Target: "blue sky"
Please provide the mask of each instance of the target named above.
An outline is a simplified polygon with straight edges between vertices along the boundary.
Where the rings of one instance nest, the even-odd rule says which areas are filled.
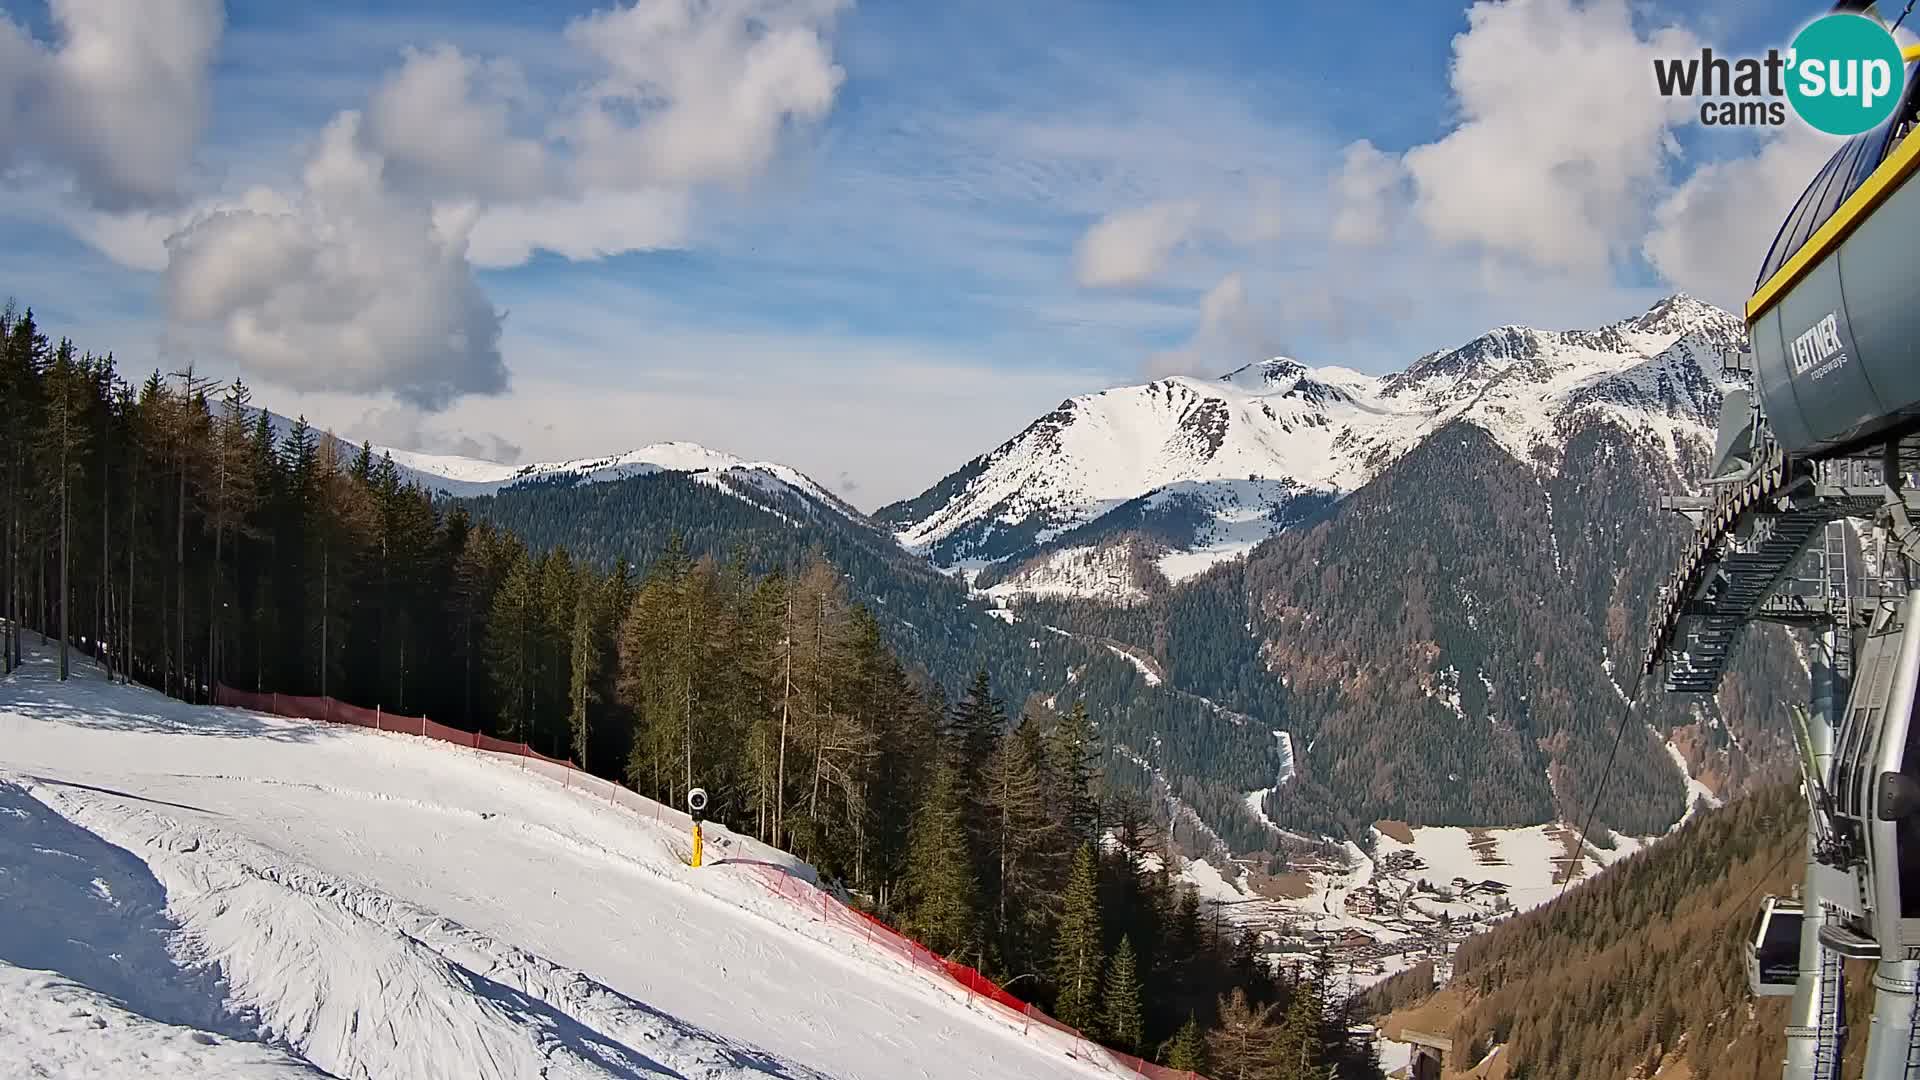
[[[1707,130],[1651,97],[1649,56],[1701,45],[1746,53],[1784,42],[1814,11],[1806,4],[1568,0],[1351,6],[1271,3],[841,3],[836,0],[530,0],[289,3],[271,0],[0,0],[0,126],[17,129],[0,161],[0,291],[32,304],[47,325],[140,371],[189,359],[219,376],[243,374],[266,404],[392,446],[525,460],[587,455],[670,438],[797,464],[866,506],[912,494],[1067,396],[1165,373],[1210,374],[1277,352],[1378,373],[1502,323],[1587,326],[1632,313],[1677,287],[1732,305],[1780,214],[1829,147],[1801,130],[1760,135]],[[126,61],[119,80],[67,62],[81,47]]]

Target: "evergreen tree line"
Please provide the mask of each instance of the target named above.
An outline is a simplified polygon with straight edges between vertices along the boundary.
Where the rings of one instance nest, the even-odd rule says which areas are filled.
[[[1348,1044],[1345,1004],[1318,978],[1281,978],[1256,957],[1256,940],[1203,917],[1196,893],[1174,886],[1171,855],[1139,801],[1108,790],[1100,773],[1106,751],[1084,704],[1059,715],[1036,703],[1011,722],[984,669],[950,708],[937,680],[905,667],[820,553],[756,573],[744,553],[723,561],[671,541],[647,569],[577,560],[563,546],[535,551],[512,533],[404,482],[393,462],[295,421],[280,432],[239,381],[219,387],[187,370],[127,381],[112,359],[49,342],[29,311],[0,313],[0,582],[7,671],[23,659],[22,626],[57,642],[62,678],[83,653],[119,680],[141,682],[188,701],[210,701],[215,684],[323,696],[494,732],[676,805],[695,784],[710,791],[708,816],[794,852],[935,950],[971,964],[1111,1046],[1225,1079],[1368,1075],[1364,1052]]]

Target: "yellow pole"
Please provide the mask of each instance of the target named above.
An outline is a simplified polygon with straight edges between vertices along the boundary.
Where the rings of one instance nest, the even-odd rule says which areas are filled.
[[[703,852],[703,838],[700,821],[696,819],[693,823],[692,830],[692,845],[691,866],[697,868],[702,866]]]

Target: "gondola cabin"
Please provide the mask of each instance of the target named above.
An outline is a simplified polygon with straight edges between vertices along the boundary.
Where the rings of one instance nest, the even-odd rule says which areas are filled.
[[[1750,991],[1754,996],[1788,996],[1793,993],[1799,974],[1799,955],[1803,910],[1800,901],[1769,896],[1756,918],[1747,958],[1747,972]]]
[[[1887,123],[1845,141],[1805,191],[1777,233],[1745,311],[1754,358],[1756,387],[1776,441],[1789,454],[1818,456],[1868,445],[1889,433],[1920,425],[1920,296],[1910,272],[1920,234],[1920,183],[1910,182],[1920,166],[1920,139],[1912,138],[1920,112],[1920,46],[1905,50],[1908,67],[1903,99]]]

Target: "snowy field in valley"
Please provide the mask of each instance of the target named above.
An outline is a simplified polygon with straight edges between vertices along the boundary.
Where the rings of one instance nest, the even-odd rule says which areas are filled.
[[[1336,973],[1356,986],[1370,985],[1434,955],[1435,946],[1500,918],[1544,904],[1557,896],[1568,850],[1568,830],[1559,825],[1480,829],[1435,826],[1411,828],[1384,822],[1372,829],[1373,853],[1344,843],[1345,865],[1305,856],[1288,876],[1294,894],[1283,897],[1255,892],[1248,867],[1235,865],[1226,873],[1205,861],[1184,861],[1179,875],[1229,921],[1270,932],[1266,945],[1285,963],[1322,947],[1330,948]],[[1577,881],[1644,847],[1644,841],[1613,835],[1610,850],[1587,844],[1577,872]]]
[[[876,1080],[1113,1076],[1110,1064],[1074,1058],[1071,1040],[964,1002],[964,993],[768,892],[749,862],[785,857],[718,829],[709,834],[709,867],[687,868],[684,832],[468,749],[404,736],[176,703],[150,691],[112,686],[88,665],[61,686],[44,654],[0,685],[0,993],[0,1076],[474,1077],[869,1078]]]

